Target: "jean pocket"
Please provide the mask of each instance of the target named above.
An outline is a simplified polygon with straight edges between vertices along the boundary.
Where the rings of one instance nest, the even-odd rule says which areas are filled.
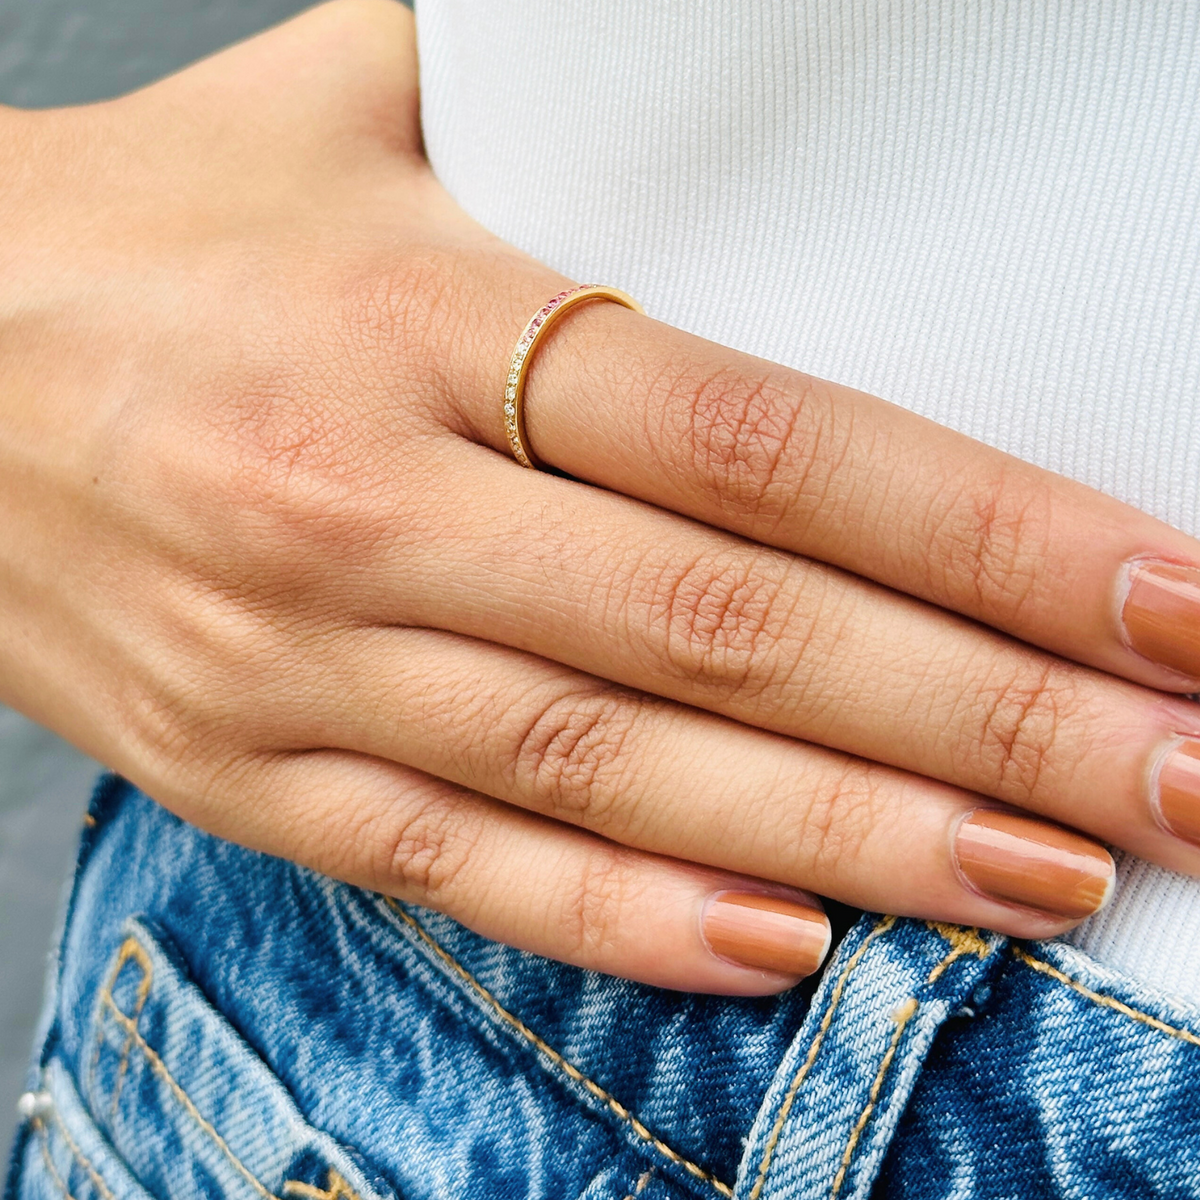
[[[309,1124],[282,1083],[189,978],[182,960],[166,935],[146,922],[130,917],[96,1000],[90,1045],[80,1064],[84,1095],[98,1128],[143,1187],[161,1200],[371,1200],[396,1200],[396,1193],[359,1155]]]
[[[49,1060],[42,1073],[40,1090],[26,1097],[29,1131],[24,1143],[19,1174],[15,1183],[14,1200],[153,1200],[116,1155],[87,1112],[65,1065],[56,1057]]]

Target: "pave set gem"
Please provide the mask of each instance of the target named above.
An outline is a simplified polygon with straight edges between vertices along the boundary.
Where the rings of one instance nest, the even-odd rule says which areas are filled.
[[[505,390],[503,412],[506,436],[514,457],[523,467],[534,468],[538,465],[526,446],[523,424],[523,388],[528,359],[541,333],[557,310],[568,308],[585,300],[596,299],[608,299],[640,313],[643,309],[632,298],[614,288],[603,285],[588,284],[565,290],[547,302],[528,322],[517,344],[510,361]]]

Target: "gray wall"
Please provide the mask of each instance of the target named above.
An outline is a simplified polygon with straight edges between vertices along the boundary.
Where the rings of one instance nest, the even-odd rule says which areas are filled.
[[[136,87],[309,6],[305,0],[0,0],[0,103],[25,107],[42,107],[107,98]],[[96,766],[52,735],[0,707],[0,1149],[5,1161],[41,994],[43,971],[61,889],[69,868],[79,824]]]
[[[45,107],[103,99],[129,91],[309,7],[312,0],[0,0],[0,103],[26,107]]]

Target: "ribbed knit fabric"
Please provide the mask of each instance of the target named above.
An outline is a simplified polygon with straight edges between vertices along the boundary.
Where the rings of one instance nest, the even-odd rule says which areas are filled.
[[[497,233],[576,279],[613,283],[637,295],[652,315],[717,341],[875,393],[1027,459],[1102,489],[1195,534],[1200,519],[1200,3],[1138,0],[417,0],[425,133],[434,169],[467,211]],[[1127,857],[1113,905],[1070,936],[1077,946],[1149,983],[1200,1002],[1200,884]]]

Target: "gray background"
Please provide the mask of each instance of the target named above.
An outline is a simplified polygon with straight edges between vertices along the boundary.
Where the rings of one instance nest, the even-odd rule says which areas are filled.
[[[30,108],[91,101],[128,91],[309,6],[306,0],[0,0],[0,103]],[[0,708],[0,1149],[5,1161],[40,1000],[45,961],[62,887],[72,859],[75,839],[96,766],[59,740],[11,711]]]

